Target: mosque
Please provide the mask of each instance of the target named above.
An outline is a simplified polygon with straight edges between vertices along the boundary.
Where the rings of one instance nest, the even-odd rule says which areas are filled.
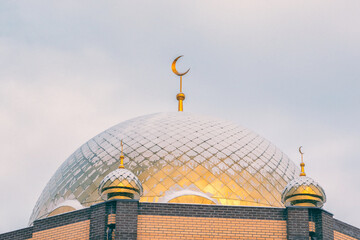
[[[138,117],[118,124],[97,135],[85,143],[64,162],[49,181],[36,203],[29,221],[29,227],[0,235],[0,240],[15,239],[211,239],[324,239],[351,240],[360,239],[360,229],[336,219],[328,212],[322,208],[326,201],[325,191],[316,181],[306,175],[302,149],[299,148],[301,159],[300,168],[272,143],[250,130],[231,122],[215,118],[183,112],[183,104],[186,96],[182,91],[182,78],[189,70],[183,73],[177,72],[176,63],[181,56],[174,60],[172,67],[173,72],[180,77],[180,92],[176,97],[178,101],[178,112],[159,113]]]

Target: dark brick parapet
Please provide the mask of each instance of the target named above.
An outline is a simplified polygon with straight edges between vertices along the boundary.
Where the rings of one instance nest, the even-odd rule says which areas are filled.
[[[113,200],[100,203],[87,208],[34,221],[34,226],[7,233],[0,234],[0,240],[13,240],[32,239],[33,233],[66,225],[88,220],[90,221],[89,227],[90,227],[89,239],[104,239],[112,228],[115,232],[115,239],[136,239],[137,235],[138,215],[145,215],[191,217],[216,218],[247,219],[270,220],[286,221],[288,239],[309,239],[309,221],[315,222],[315,232],[310,233],[319,240],[326,240],[334,238],[334,230],[356,239],[360,239],[360,229],[340,221],[333,218],[332,214],[322,209],[318,208],[291,207],[285,208],[257,207],[191,204],[157,203],[140,203],[134,200]],[[116,224],[107,222],[109,214],[116,214]]]
[[[357,239],[360,239],[360,229],[343,222],[339,220],[335,219],[334,220],[334,230],[346,235],[350,236]]]
[[[33,226],[34,228],[33,232],[43,231],[44,230],[62,226],[82,221],[89,220],[90,218],[91,208],[86,208],[84,209],[78,210],[67,213],[62,214],[46,218],[38,220],[35,221]]]
[[[15,240],[13,239],[20,240],[28,239],[32,238],[33,228],[34,227],[29,227],[27,228],[26,228],[10,232],[2,234],[0,234],[0,240]]]
[[[107,216],[107,205],[111,205],[109,204],[98,204],[90,207],[91,211],[90,216],[90,234],[89,238],[90,240],[101,239],[105,239],[106,234]]]
[[[139,215],[152,215],[175,216],[197,217],[230,218],[257,219],[276,220],[286,220],[286,209],[282,208],[255,207],[233,206],[212,205],[190,204],[182,204],[160,203],[139,203]]]
[[[121,201],[117,201],[116,204],[116,225],[115,240],[132,240],[137,239],[137,229],[139,206],[139,202],[134,200],[123,200]]]
[[[298,207],[288,207],[286,208],[287,212],[287,231],[288,239],[291,240],[308,240],[309,238],[309,212],[308,208]]]
[[[310,214],[312,219],[315,223],[315,230],[317,239],[323,240],[334,239],[334,233],[333,229],[334,223],[333,214],[330,213],[320,208],[309,208],[309,216]]]

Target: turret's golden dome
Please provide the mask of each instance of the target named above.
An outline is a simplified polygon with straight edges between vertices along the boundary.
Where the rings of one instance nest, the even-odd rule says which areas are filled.
[[[229,205],[238,205],[282,207],[281,198],[281,193],[284,188],[299,172],[294,163],[280,150],[276,146],[257,134],[232,122],[181,112],[159,113],[140,117],[123,122],[103,132],[91,139],[83,145],[63,163],[44,189],[34,209],[30,221],[48,216],[49,213],[64,201],[75,199],[85,207],[103,201],[98,192],[98,187],[106,175],[118,168],[120,151],[119,142],[121,138],[124,142],[125,167],[137,176],[143,187],[143,195],[139,201],[146,202],[195,203]]]
[[[282,202],[287,206],[295,206],[316,207],[322,207],[326,201],[326,197],[325,193],[323,189],[317,182],[310,178],[305,176],[301,176],[296,178],[289,182],[289,183],[285,188],[282,194]]]
[[[99,186],[99,195],[101,195],[102,199],[106,200],[119,199],[139,199],[143,192],[142,184],[136,176],[132,172],[127,169],[123,168],[119,168],[109,173],[102,181]]]

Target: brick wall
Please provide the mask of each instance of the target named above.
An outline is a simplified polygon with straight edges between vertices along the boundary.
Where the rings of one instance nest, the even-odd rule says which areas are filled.
[[[123,200],[121,201],[117,201],[116,204],[116,218],[115,235],[115,239],[123,240],[126,239],[137,239],[137,234],[138,216],[139,202],[134,200]]]
[[[156,239],[174,236],[182,236],[189,239],[204,238],[224,239],[228,238],[249,239],[263,238],[290,239],[309,239],[309,232],[314,235],[319,240],[326,240],[330,239],[347,240],[360,239],[360,229],[349,225],[333,218],[331,214],[322,209],[316,208],[304,208],[298,207],[278,208],[210,205],[192,204],[148,203],[142,203],[132,200],[114,200],[94,205],[88,208],[59,215],[35,221],[33,227],[26,228],[8,233],[0,234],[0,240],[47,239],[56,239],[56,236],[62,236],[58,239],[75,239],[79,236],[83,239],[105,239],[107,235],[112,235],[116,239],[141,239],[147,235],[151,238]]]
[[[334,239],[334,234],[333,230],[334,226],[334,222],[333,215],[330,213],[322,209],[316,208],[309,208],[309,213],[315,224],[316,237],[319,239],[327,240],[328,239]]]
[[[115,224],[116,222],[116,214],[109,214],[107,218],[108,218],[107,223],[110,224]]]
[[[282,220],[271,220],[249,219],[219,218],[213,217],[209,218],[201,217],[162,216],[157,215],[138,215],[138,239],[219,239],[266,239],[270,240],[275,239],[286,239],[286,221]]]
[[[291,240],[308,240],[309,238],[309,212],[307,208],[297,207],[288,207],[287,209],[286,207],[287,213],[287,229],[288,239]]]
[[[280,208],[254,207],[232,206],[221,206],[193,204],[139,203],[138,231],[138,239],[175,239],[177,238],[194,239],[286,239],[286,209]]]
[[[334,220],[334,228],[333,226],[334,232],[334,237],[341,240],[343,239],[339,237],[342,237],[347,240],[348,239],[360,239],[360,229],[345,223],[339,220],[335,219]],[[349,237],[351,238],[344,238],[345,236]]]
[[[17,239],[21,240],[26,239],[31,239],[32,237],[33,227],[29,227],[27,228],[26,228],[10,232],[2,234],[0,234],[0,240],[12,240]]]
[[[234,218],[252,219],[275,220],[286,220],[286,209],[282,208],[255,207],[233,206],[206,205],[196,204],[182,204],[160,203],[139,203],[139,215],[152,215],[175,216],[200,217]]]
[[[90,218],[90,238],[91,240],[100,239],[104,239],[106,235],[107,215],[107,204],[97,204],[90,207],[91,211],[89,218]]]
[[[309,232],[315,232],[315,222],[311,221],[309,221]]]
[[[91,208],[86,208],[84,209],[75,211],[67,213],[38,220],[34,222],[33,231],[34,232],[42,231],[48,229],[59,227],[61,226],[79,222],[84,221],[89,219],[89,216],[91,212]]]
[[[85,240],[89,239],[90,220],[85,220],[87,221],[83,221],[58,227],[53,228],[40,231],[33,233],[33,237],[32,240],[50,240],[48,239],[55,240]]]
[[[325,211],[322,211],[321,214],[322,222],[321,220],[322,227],[322,231],[320,232],[320,236],[322,236],[322,239],[334,239],[334,230],[333,232],[334,222],[333,216],[332,214]]]
[[[337,231],[334,231],[334,240],[357,240],[360,238],[354,238],[347,235],[341,233]]]

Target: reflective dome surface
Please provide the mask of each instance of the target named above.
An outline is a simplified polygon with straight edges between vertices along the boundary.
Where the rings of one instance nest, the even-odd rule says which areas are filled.
[[[138,199],[142,194],[143,190],[142,185],[138,178],[129,170],[124,168],[114,170],[107,175],[105,177],[102,181],[99,186],[99,195],[101,195],[104,200],[108,200],[107,192],[113,193],[118,192],[129,193],[135,196],[127,197],[133,199]]]
[[[281,198],[281,193],[289,181],[300,173],[292,161],[274,145],[257,134],[232,122],[181,112],[173,113],[159,113],[135,118],[116,125],[101,133],[88,141],[72,154],[59,168],[46,186],[37,202],[30,219],[30,223],[37,219],[46,217],[52,210],[65,201],[70,200],[78,200],[85,208],[102,200],[98,192],[98,187],[105,176],[118,167],[120,152],[120,140],[124,141],[124,165],[138,177],[143,187],[143,195],[139,201],[149,202],[196,203],[231,205],[268,206],[282,207]]]
[[[315,181],[311,178],[304,176],[300,176],[290,181],[283,191],[282,196],[282,202],[287,206],[291,206],[295,205],[302,206],[307,206],[322,207],[326,200],[326,196],[324,191],[322,187]]]

